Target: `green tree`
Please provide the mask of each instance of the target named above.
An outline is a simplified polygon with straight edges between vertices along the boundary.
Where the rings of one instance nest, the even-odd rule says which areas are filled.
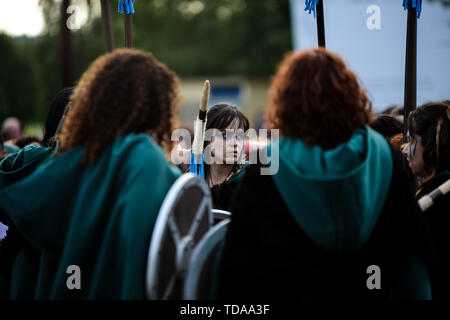
[[[277,63],[285,52],[291,49],[289,0],[136,0],[135,5],[136,12],[133,16],[133,47],[151,52],[160,60],[181,76],[229,76],[266,77],[272,74]],[[14,44],[9,40],[10,51],[18,50],[22,54],[10,54],[6,64],[15,69],[27,67],[19,65],[28,65],[28,69],[17,75],[32,90],[34,80],[35,93],[19,99],[31,99],[27,104],[27,112],[17,113],[24,119],[43,121],[50,102],[56,93],[62,88],[61,7],[61,1],[53,0],[39,0],[46,25],[41,35],[34,38],[15,39]],[[98,11],[98,1],[80,0],[72,0],[72,4],[89,8],[88,20],[81,29],[72,32],[73,64],[75,79],[79,78],[93,60],[107,51],[102,21]],[[123,16],[117,12],[117,1],[111,1],[113,29],[116,48],[124,46],[124,27]],[[5,101],[11,96],[21,96],[16,89],[1,87],[0,96]],[[14,58],[20,56],[25,59],[18,64]],[[11,107],[7,110],[2,108],[2,114],[10,114]]]
[[[32,68],[29,62],[20,50],[16,46],[12,38],[4,34],[0,34],[0,60],[2,63],[0,75],[0,119],[2,120],[9,116],[14,116],[24,120],[32,119],[35,116],[36,90],[35,82],[33,80],[33,75]]]

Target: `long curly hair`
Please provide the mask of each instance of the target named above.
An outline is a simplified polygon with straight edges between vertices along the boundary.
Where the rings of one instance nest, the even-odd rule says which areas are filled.
[[[280,65],[269,90],[269,105],[266,117],[266,125],[268,129],[280,129],[280,135],[300,139],[310,145],[318,145],[325,149],[331,149],[342,143],[348,141],[356,129],[368,124],[372,117],[372,105],[364,90],[359,84],[357,76],[349,69],[338,55],[321,48],[317,48],[288,54]]]
[[[158,62],[151,54],[132,49],[120,49],[97,58],[82,76],[71,97],[72,109],[68,114],[58,137],[61,153],[80,145],[84,146],[83,164],[93,164],[99,159],[103,152],[117,137],[131,133],[147,133],[167,151],[171,145],[170,136],[175,124],[176,107],[179,101],[179,89],[177,76],[164,65]]]

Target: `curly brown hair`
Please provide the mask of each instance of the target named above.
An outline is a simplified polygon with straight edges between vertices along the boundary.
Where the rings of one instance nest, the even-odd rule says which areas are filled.
[[[171,146],[170,136],[175,124],[174,116],[179,98],[178,79],[176,75],[164,65],[158,62],[151,54],[132,49],[120,49],[100,57],[93,62],[89,68],[82,76],[71,97],[73,106],[65,121],[58,138],[62,152],[80,145],[84,147],[83,164],[93,164],[99,159],[103,152],[117,137],[131,133],[147,133],[167,151]]]
[[[269,90],[270,100],[266,120],[267,129],[280,129],[280,135],[300,139],[311,145],[318,145],[325,149],[330,149],[349,140],[356,128],[362,127],[370,122],[372,115],[372,105],[364,90],[359,84],[358,79],[354,72],[347,68],[343,60],[337,55],[323,48],[317,48],[288,54],[280,65]]]

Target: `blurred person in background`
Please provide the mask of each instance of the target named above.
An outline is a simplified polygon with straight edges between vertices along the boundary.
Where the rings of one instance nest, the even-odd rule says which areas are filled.
[[[75,87],[69,87],[71,88],[66,88],[58,92],[52,101],[49,108],[45,121],[44,133],[42,141],[42,145],[48,147],[52,146],[53,148],[56,144],[56,133],[68,105],[70,101],[70,97],[73,93]]]

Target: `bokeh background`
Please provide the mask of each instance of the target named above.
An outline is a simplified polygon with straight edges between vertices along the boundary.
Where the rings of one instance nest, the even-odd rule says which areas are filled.
[[[212,81],[212,95],[210,103],[226,101],[236,104],[246,112],[253,126],[257,125],[260,112],[266,106],[266,94],[270,79],[283,55],[293,48],[292,16],[289,0],[135,0],[135,12],[133,16],[133,47],[151,52],[180,76],[184,101],[179,110],[182,124],[192,124],[200,98],[202,83],[206,78]],[[11,115],[17,117],[25,124],[25,133],[42,135],[42,125],[51,100],[61,88],[74,85],[92,61],[106,52],[105,32],[101,16],[100,0],[0,0],[0,121]],[[117,12],[117,0],[111,0],[110,4],[115,48],[124,47],[124,17]],[[76,7],[70,15],[74,26],[70,33],[70,63],[64,67],[63,33],[67,20],[62,14],[67,3]],[[442,4],[442,10],[450,10],[450,0],[423,0]],[[343,20],[346,12],[341,12]]]

